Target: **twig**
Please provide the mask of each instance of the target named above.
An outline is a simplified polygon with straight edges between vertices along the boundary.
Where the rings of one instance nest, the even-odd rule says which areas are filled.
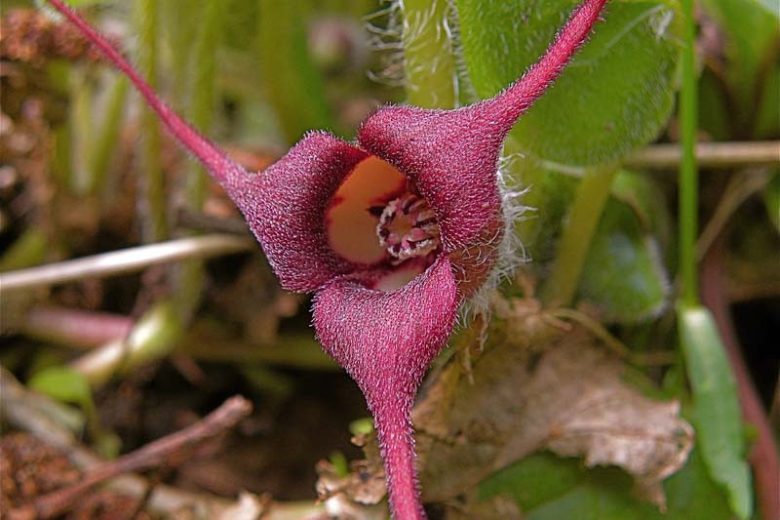
[[[769,165],[780,166],[780,141],[755,141],[749,142],[698,143],[696,147],[696,158],[700,168],[725,168]],[[672,169],[677,167],[682,159],[682,151],[680,146],[676,144],[656,144],[648,147],[627,158],[624,164],[629,167],[649,169]]]
[[[226,401],[216,410],[198,422],[184,429],[157,440],[112,462],[104,463],[85,475],[83,479],[74,485],[53,492],[38,498],[31,504],[12,510],[8,515],[12,520],[18,518],[51,518],[63,513],[72,505],[74,501],[95,485],[120,474],[147,469],[161,465],[172,456],[192,447],[229,429],[251,412],[252,406],[250,402],[241,396],[234,396]]]
[[[590,246],[604,208],[609,197],[612,182],[618,170],[617,165],[609,164],[588,169],[580,182],[564,228],[558,242],[556,255],[551,272],[542,288],[541,299],[549,307],[568,306],[575,297]]]
[[[251,250],[254,246],[252,241],[245,238],[221,234],[185,238],[96,255],[7,273],[0,274],[0,294],[17,289],[27,289],[74,281],[86,278],[96,278],[131,273],[153,265],[167,263],[192,258],[206,258]]]

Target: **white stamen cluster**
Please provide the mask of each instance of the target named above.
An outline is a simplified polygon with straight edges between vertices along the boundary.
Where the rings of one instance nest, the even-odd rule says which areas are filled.
[[[403,261],[410,258],[424,256],[437,249],[439,245],[440,230],[435,214],[423,197],[408,193],[391,201],[385,206],[380,216],[376,232],[381,246],[386,249],[391,256],[399,261]]]

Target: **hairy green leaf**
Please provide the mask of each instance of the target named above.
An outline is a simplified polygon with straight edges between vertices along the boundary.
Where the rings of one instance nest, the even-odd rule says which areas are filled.
[[[629,206],[610,200],[606,206],[596,234],[591,242],[580,285],[580,296],[596,304],[603,313],[606,320],[624,323],[635,323],[658,315],[667,306],[670,290],[670,286],[656,239],[643,230],[635,214]]]

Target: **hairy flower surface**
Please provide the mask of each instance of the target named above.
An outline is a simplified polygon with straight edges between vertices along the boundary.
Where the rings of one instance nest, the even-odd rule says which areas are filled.
[[[391,511],[400,520],[424,518],[416,478],[413,434],[410,413],[416,391],[430,363],[446,343],[454,325],[459,305],[484,283],[495,264],[505,227],[496,168],[503,140],[519,116],[545,91],[588,35],[607,0],[585,0],[575,11],[541,60],[513,85],[492,99],[456,110],[428,110],[406,106],[385,106],[364,121],[353,145],[324,132],[311,132],[270,168],[255,175],[244,170],[169,109],[127,62],[103,37],[59,0],[49,1],[81,30],[131,80],[170,130],[207,168],[241,210],[285,289],[314,293],[313,322],[322,347],[344,367],[362,389],[375,422],[386,469]]]

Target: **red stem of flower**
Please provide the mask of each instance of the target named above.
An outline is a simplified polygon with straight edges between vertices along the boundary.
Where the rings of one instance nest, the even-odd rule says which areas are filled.
[[[484,106],[488,112],[495,111],[495,116],[506,125],[507,132],[518,118],[535,102],[558,77],[573,55],[586,40],[608,0],[586,0],[573,11],[566,24],[558,33],[555,40],[548,48],[546,52],[521,78],[499,95],[486,102]]]
[[[408,398],[406,403],[400,404],[396,402],[388,403],[373,411],[382,455],[387,473],[387,482],[390,508],[395,520],[425,520],[427,516],[422,508],[415,466],[415,456],[413,432],[413,428],[410,417],[412,399]]]
[[[207,168],[217,181],[223,184],[237,182],[239,175],[247,173],[244,169],[230,159],[217,147],[186,122],[159,98],[151,87],[135,70],[130,64],[112,45],[108,40],[92,27],[72,9],[59,0],[48,0],[50,4],[64,16],[88,38],[105,56],[112,63],[127,76],[173,135]]]

